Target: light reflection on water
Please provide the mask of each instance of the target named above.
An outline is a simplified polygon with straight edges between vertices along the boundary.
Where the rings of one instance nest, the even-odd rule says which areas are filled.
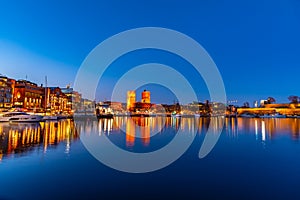
[[[156,137],[162,140],[166,139],[165,135],[169,135],[168,140],[172,139],[177,129],[182,129],[188,134],[203,134],[207,131],[210,120],[214,120],[207,118],[169,118],[158,117],[140,118],[116,117],[113,119],[101,119],[98,121],[89,121],[89,120],[78,122],[75,127],[73,120],[64,120],[57,122],[54,121],[38,123],[18,123],[14,124],[6,123],[0,123],[0,162],[3,158],[15,157],[12,155],[25,154],[35,149],[41,150],[46,153],[47,149],[62,143],[65,145],[65,153],[70,153],[70,146],[72,142],[78,140],[81,134],[88,136],[97,133],[101,138],[105,133],[109,138],[120,137],[125,146],[128,150],[132,149],[135,145],[140,144],[146,148],[156,143],[150,143]],[[242,134],[253,134],[255,139],[263,142],[274,139],[287,136],[293,140],[299,140],[300,130],[300,119],[264,119],[226,118],[224,129],[227,137],[231,138],[235,138]],[[215,130],[221,125],[217,121],[212,123]]]
[[[281,118],[281,119],[277,118],[271,119],[273,118],[267,119],[259,119],[255,118],[247,119],[239,118],[235,121],[235,125],[231,126],[236,128],[236,133],[246,133],[250,134],[254,133],[255,134],[257,139],[261,138],[263,141],[275,139],[278,137],[284,136],[288,136],[293,140],[299,140],[300,130],[300,119]]]
[[[300,146],[298,142],[300,133],[300,119],[225,119],[224,129],[218,142],[208,156],[203,159],[198,158],[199,150],[210,122],[210,118],[168,118],[164,120],[158,117],[154,118],[134,118],[130,124],[127,117],[119,117],[112,119],[102,119],[98,121],[87,120],[76,123],[70,120],[32,124],[18,124],[0,123],[0,155],[3,159],[0,163],[0,199],[74,199],[89,197],[96,199],[132,199],[133,190],[136,198],[149,197],[153,199],[174,196],[178,199],[235,199],[290,199],[299,199],[298,191],[300,176],[300,163],[299,158]],[[115,144],[128,151],[139,152],[149,152],[163,147],[171,141],[178,129],[183,129],[186,136],[190,137],[195,134],[194,142],[182,157],[168,167],[152,173],[142,174],[130,174],[118,172],[104,165],[91,156],[80,141],[80,137],[100,140],[106,136]],[[220,124],[219,118],[214,118],[211,124],[217,129]],[[67,186],[76,190],[65,189],[57,190]],[[151,137],[151,133],[158,130],[162,130]],[[194,132],[198,128],[199,132]]]
[[[45,154],[47,151],[47,149],[57,145],[62,142],[66,143],[65,153],[69,153],[70,149],[70,143],[74,140],[79,139],[79,135],[74,126],[73,122],[69,120],[61,120],[63,121],[56,122],[52,121],[39,123],[0,123],[0,160],[2,160],[3,156],[8,157],[15,155],[21,155],[36,149],[40,151],[41,149]]]

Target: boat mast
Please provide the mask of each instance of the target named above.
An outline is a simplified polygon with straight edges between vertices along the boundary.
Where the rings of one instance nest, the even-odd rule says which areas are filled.
[[[45,76],[45,97],[43,98],[45,98],[44,102],[44,106],[45,114],[46,116],[47,106],[48,97],[47,92],[47,76]]]

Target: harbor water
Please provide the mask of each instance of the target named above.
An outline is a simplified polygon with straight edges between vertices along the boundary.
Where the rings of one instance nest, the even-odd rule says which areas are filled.
[[[226,118],[222,132],[218,141],[210,153],[202,159],[198,158],[199,151],[209,125],[213,118],[136,117],[131,120],[129,117],[114,117],[113,119],[87,120],[74,121],[69,119],[36,123],[0,123],[0,199],[105,199],[109,198],[128,199],[157,199],[174,197],[184,199],[299,199],[300,173],[300,119]],[[184,130],[185,137],[195,137],[193,143],[180,158],[165,168],[150,173],[126,173],[111,168],[98,161],[84,146],[81,139],[89,140],[96,137],[100,139],[108,137],[111,142],[120,148],[130,152],[143,153],[152,152],[162,148],[169,143],[176,136],[178,129]],[[140,126],[142,137],[134,137]],[[158,130],[159,134],[151,135],[152,130]]]

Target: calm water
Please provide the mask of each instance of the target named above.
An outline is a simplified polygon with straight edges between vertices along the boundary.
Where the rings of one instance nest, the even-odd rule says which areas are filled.
[[[106,198],[139,199],[157,199],[175,197],[185,199],[191,198],[200,199],[267,199],[300,199],[299,189],[300,185],[300,119],[226,119],[225,126],[218,142],[210,154],[203,159],[198,159],[198,153],[208,127],[209,119],[202,118],[198,119],[187,118],[177,119],[168,118],[164,120],[160,118],[135,118],[133,122],[144,129],[139,130],[123,116],[111,120],[105,119],[99,121],[81,121],[75,125],[73,121],[68,120],[57,122],[49,122],[33,124],[18,124],[0,123],[0,199],[80,199],[84,198],[97,199]],[[89,138],[108,136],[111,141],[122,149],[133,152],[150,152],[161,148],[171,141],[179,128],[186,132],[186,137],[196,134],[194,142],[184,155],[171,165],[158,171],[144,174],[131,174],[117,171],[102,164],[89,154],[81,142],[80,137]],[[162,131],[151,138],[151,131],[160,130]],[[133,137],[137,131],[141,131],[142,138]],[[199,127],[199,131],[195,133],[195,127]]]

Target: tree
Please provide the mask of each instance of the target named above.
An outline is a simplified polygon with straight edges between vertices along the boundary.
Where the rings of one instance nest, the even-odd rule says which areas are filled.
[[[292,95],[288,97],[289,101],[292,103],[299,103],[300,97],[293,95]]]
[[[270,104],[275,103],[276,102],[275,98],[271,97],[268,97],[267,101],[269,105]]]

